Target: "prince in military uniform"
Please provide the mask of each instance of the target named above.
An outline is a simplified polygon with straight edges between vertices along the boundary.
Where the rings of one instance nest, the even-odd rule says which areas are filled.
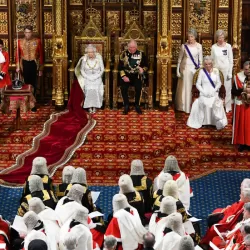
[[[119,69],[121,80],[121,91],[123,99],[124,105],[124,110],[123,114],[128,114],[129,108],[129,104],[128,89],[130,85],[135,86],[135,109],[138,114],[142,114],[142,112],[139,105],[140,101],[142,86],[142,80],[145,76],[145,72],[146,72],[148,68],[147,61],[145,54],[137,49],[137,44],[135,40],[131,40],[128,44],[128,49],[122,52],[120,56],[119,65]]]

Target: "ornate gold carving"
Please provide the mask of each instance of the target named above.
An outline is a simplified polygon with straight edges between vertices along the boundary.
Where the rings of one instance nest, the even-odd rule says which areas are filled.
[[[128,29],[131,24],[131,23],[136,22],[138,23],[139,22],[139,18],[140,14],[139,11],[135,10],[131,10],[133,11],[125,11],[125,28]]]
[[[7,6],[7,0],[0,0],[0,6]]]
[[[44,33],[47,34],[51,34],[53,33],[52,18],[52,13],[50,12],[44,12]]]
[[[24,26],[32,24],[33,28],[33,31],[36,32],[38,31],[37,26],[37,19],[38,15],[37,11],[39,8],[38,3],[37,5],[37,0],[28,0],[30,1],[22,0],[17,0],[15,1],[16,11],[16,22],[17,32],[23,31],[23,28]]]
[[[172,59],[173,61],[177,61],[178,59],[179,54],[181,46],[181,40],[172,40]]]
[[[182,13],[172,13],[172,35],[181,35],[182,31]]]
[[[144,11],[143,14],[143,22],[145,30],[146,31],[151,32],[155,32],[155,31],[157,27],[157,22],[156,11]]]
[[[77,35],[81,34],[83,29],[83,11],[81,10],[73,10],[75,11],[70,11],[70,15],[71,27],[72,27],[74,32],[73,33]]]
[[[8,51],[8,39],[4,39],[2,38],[4,44],[4,48]]]
[[[182,7],[182,0],[173,0],[173,7]]]
[[[44,6],[52,6],[53,0],[44,0]]]
[[[120,11],[107,11],[106,16],[107,14],[107,22],[109,28],[110,26],[112,30],[119,29],[120,25]]]
[[[228,8],[229,6],[229,0],[219,0],[219,7],[222,8]]]
[[[196,3],[197,2],[193,0],[189,2],[189,27],[197,28],[195,29],[200,33],[210,33],[211,26],[211,0],[208,0],[206,1],[204,6],[199,5]]]
[[[202,40],[203,55],[204,56],[212,55],[211,54],[212,40]]]
[[[168,7],[168,0],[166,2],[165,0],[162,4],[162,36],[165,37],[168,35],[168,17],[169,19],[168,10],[169,12]]]
[[[55,17],[56,21],[55,26],[56,35],[61,35],[62,33],[62,20],[63,22],[62,17],[62,1],[60,0],[56,0],[55,6],[56,18]]]
[[[70,0],[70,5],[82,5],[82,2],[84,1],[80,0]]]
[[[8,17],[7,12],[0,12],[0,33],[3,34],[8,34]]]
[[[45,59],[46,63],[48,61],[52,61],[52,49],[53,51],[52,44],[52,39],[45,39],[44,41],[44,45]]]
[[[86,8],[87,22],[91,19],[89,18],[92,17],[94,23],[95,23],[99,30],[101,30],[102,24],[101,15],[101,11],[93,8],[88,8],[87,10]]]
[[[156,0],[144,0],[143,5],[146,6],[155,6],[156,4]]]
[[[228,29],[228,13],[219,13],[218,16],[218,29],[223,29],[221,30],[227,31]]]

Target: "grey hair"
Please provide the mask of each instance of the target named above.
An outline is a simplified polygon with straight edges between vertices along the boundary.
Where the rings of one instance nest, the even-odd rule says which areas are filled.
[[[244,61],[243,67],[250,65],[250,61],[246,61],[245,63]]]
[[[210,56],[205,56],[203,59],[203,66],[205,62],[206,61],[211,61],[213,65],[213,58]]]
[[[196,40],[197,36],[197,32],[196,29],[192,28],[191,27],[188,31],[188,36],[189,34],[194,36]]]
[[[244,188],[241,192],[244,198],[248,198],[250,201],[250,188]],[[245,205],[249,203],[249,212],[250,210],[250,202],[246,203]]]
[[[245,233],[246,234],[250,234],[250,223],[246,224],[243,224],[240,229],[240,231]]]
[[[244,238],[244,242],[247,246],[248,245],[250,244],[250,234],[249,234],[245,236]]]
[[[113,249],[115,248],[117,244],[117,240],[116,239],[113,235],[110,235],[106,237],[104,241],[104,249],[109,250]]]
[[[92,44],[88,44],[85,49],[85,53],[89,52],[87,51],[89,50],[93,50],[95,54],[97,50],[96,47]]]
[[[136,46],[137,47],[138,46],[136,41],[133,39],[131,39],[128,43],[128,48],[133,42]]]
[[[225,31],[220,29],[216,31],[215,36],[217,42],[218,38],[218,37],[223,35],[225,39],[227,36],[227,35]]]
[[[249,213],[250,211],[250,202],[248,202],[244,204],[244,209],[248,211]]]

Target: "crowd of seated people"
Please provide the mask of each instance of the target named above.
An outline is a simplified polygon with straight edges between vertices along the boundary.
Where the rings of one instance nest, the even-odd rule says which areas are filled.
[[[141,160],[132,160],[130,175],[124,174],[118,180],[119,193],[110,198],[113,210],[106,222],[103,216],[102,210],[95,205],[92,199],[91,192],[87,184],[86,171],[82,168],[75,168],[71,166],[64,167],[62,174],[62,183],[56,186],[52,182],[47,169],[46,158],[38,157],[33,160],[32,171],[25,184],[17,214],[23,222],[23,227],[18,229],[0,217],[0,243],[6,244],[4,249],[13,250],[23,249],[28,250],[42,249],[59,250],[90,250],[94,249],[115,250],[187,250],[216,248],[225,250],[234,249],[249,249],[250,244],[250,179],[244,179],[241,185],[240,200],[235,203],[224,208],[217,208],[208,218],[208,229],[206,234],[200,241],[200,233],[199,226],[189,220],[191,216],[188,211],[192,194],[190,187],[188,176],[180,170],[177,159],[173,156],[168,156],[163,169],[153,182],[146,174]]]

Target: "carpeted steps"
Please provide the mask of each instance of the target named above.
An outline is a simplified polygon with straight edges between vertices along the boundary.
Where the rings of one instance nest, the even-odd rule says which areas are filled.
[[[67,164],[70,165],[83,167],[87,169],[89,183],[95,185],[115,185],[120,175],[124,173],[129,173],[130,167],[130,163],[132,159],[139,158],[143,160],[146,172],[152,177],[161,171],[166,157],[170,154],[175,155],[179,162],[181,169],[189,173],[192,179],[219,169],[246,169],[250,168],[250,152],[245,152],[239,153],[236,148],[231,143],[232,128],[231,121],[231,113],[228,114],[229,125],[225,129],[218,131],[213,127],[202,128],[197,130],[189,128],[185,125],[189,115],[179,112],[175,113],[171,108],[168,112],[161,112],[156,110],[146,111],[140,116],[132,110],[127,116],[121,115],[121,110],[117,111],[109,110],[100,110],[94,115],[97,125],[88,136],[83,146],[78,149]],[[15,116],[14,112],[11,116],[4,115],[0,116],[0,170],[14,164],[17,155],[31,148],[33,138],[42,131],[44,122],[48,119],[50,115],[55,109],[51,106],[44,106],[39,108],[37,113],[29,112],[21,115],[26,121],[29,131],[19,131],[11,133],[7,130],[11,125]],[[61,181],[61,169],[59,169],[54,176],[56,182]]]
[[[128,172],[131,160],[138,158],[143,160],[146,171],[152,176],[158,172],[165,160],[165,156],[168,152],[172,152],[175,148],[176,144],[175,135],[175,115],[172,109],[168,112],[162,112],[155,110],[149,111],[145,111],[143,115],[139,116],[136,112],[132,111],[126,116],[122,115],[120,111],[102,110],[95,114],[94,119],[98,122],[95,128],[88,136],[86,142],[83,147],[79,148],[75,153],[73,157],[68,164],[75,166],[84,166],[88,171],[88,181],[94,185],[103,184],[104,179],[106,185],[111,185],[116,184],[120,175]],[[61,170],[58,170],[54,177],[55,181],[61,179]]]

